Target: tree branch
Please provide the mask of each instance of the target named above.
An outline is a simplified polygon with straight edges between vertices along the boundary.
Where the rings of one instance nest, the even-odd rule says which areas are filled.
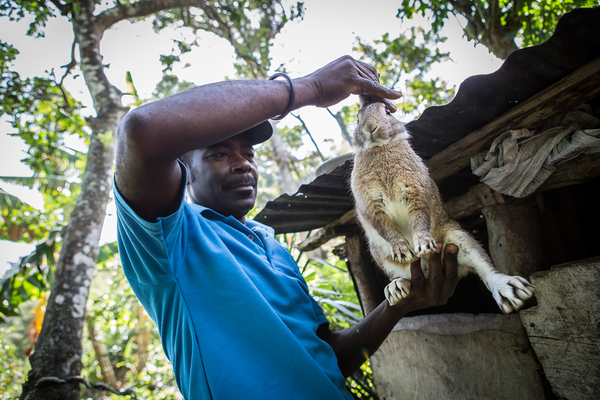
[[[343,119],[341,112],[336,113],[338,114],[333,114],[333,113],[329,108],[325,108],[329,113],[336,121],[341,129],[342,135],[347,142],[351,145],[352,145],[352,141],[351,136],[348,131]]]
[[[62,4],[57,0],[51,0],[51,3],[60,11],[62,16],[68,16],[68,14],[72,11],[72,7],[70,5],[66,5]]]
[[[318,146],[311,133],[303,119],[301,118],[299,114],[297,115],[290,113],[291,115],[300,121],[304,129],[308,135],[310,139],[314,145],[322,161],[326,161],[322,154]]]
[[[144,0],[130,4],[123,4],[119,3],[115,6],[97,15],[95,19],[102,32],[116,23],[127,19],[143,17],[151,15],[160,11],[184,7],[198,3],[197,1],[183,0]],[[203,4],[205,1],[198,1]]]

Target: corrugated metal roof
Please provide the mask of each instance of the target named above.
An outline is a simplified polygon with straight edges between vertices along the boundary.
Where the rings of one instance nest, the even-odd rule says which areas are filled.
[[[354,206],[349,187],[349,173],[352,161],[346,161],[344,164],[334,169],[331,173],[318,176],[315,180],[308,184],[300,186],[298,192],[291,196],[285,194],[270,202],[266,206],[254,219],[274,228],[277,233],[300,232],[318,228],[351,210]]]
[[[491,74],[470,77],[461,84],[455,97],[448,105],[427,108],[419,119],[405,125],[412,135],[411,143],[416,152],[426,160],[443,150],[453,143],[492,121],[537,93],[552,85],[579,68],[600,56],[600,7],[589,9],[577,9],[560,18],[552,38],[543,44],[515,51],[508,57],[499,70]],[[269,203],[255,219],[273,227],[278,233],[306,231],[321,227],[348,212],[353,206],[348,181],[353,162],[347,161],[329,173],[318,177],[309,184],[301,186],[295,196],[284,195]],[[466,168],[439,182],[440,191],[445,199],[464,193],[479,180]]]

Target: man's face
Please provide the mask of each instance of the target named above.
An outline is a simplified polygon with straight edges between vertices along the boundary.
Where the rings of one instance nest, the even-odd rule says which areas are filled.
[[[255,153],[248,137],[244,134],[240,134],[209,147],[197,150],[193,154],[190,160],[190,178],[188,191],[193,202],[211,209],[225,216],[233,216],[243,222],[247,213],[253,208],[257,193],[258,172],[254,157]]]

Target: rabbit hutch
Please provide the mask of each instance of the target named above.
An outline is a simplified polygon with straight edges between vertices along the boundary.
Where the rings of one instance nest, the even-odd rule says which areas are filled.
[[[399,322],[382,346],[370,359],[378,395],[382,399],[599,399],[600,393],[600,8],[575,10],[561,18],[552,37],[545,44],[514,51],[496,73],[470,77],[462,83],[452,103],[427,109],[418,120],[406,124],[414,150],[424,159],[438,185],[449,214],[483,243],[500,272],[526,277],[536,288],[536,298],[516,313],[503,315],[481,280],[475,275],[462,278],[449,304],[408,315]],[[352,156],[340,156],[321,165],[313,182],[301,186],[295,195],[283,195],[268,204],[255,219],[272,227],[279,233],[313,231],[298,247],[306,252],[340,236],[345,242],[334,253],[346,261],[365,316],[384,300],[383,289],[389,281],[372,262],[361,228],[357,224],[349,187]]]

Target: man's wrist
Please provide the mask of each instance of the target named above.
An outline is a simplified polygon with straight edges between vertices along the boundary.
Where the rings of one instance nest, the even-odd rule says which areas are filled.
[[[301,108],[305,106],[316,106],[319,102],[319,98],[318,91],[315,87],[313,81],[306,77],[301,77],[293,79],[295,90],[295,98],[294,103],[293,110]]]
[[[394,305],[390,305],[387,299],[384,300],[385,306],[384,312],[389,313],[396,319],[399,320],[407,315],[409,313],[423,308],[425,307],[419,307],[416,303],[415,305],[414,299],[403,299]]]

